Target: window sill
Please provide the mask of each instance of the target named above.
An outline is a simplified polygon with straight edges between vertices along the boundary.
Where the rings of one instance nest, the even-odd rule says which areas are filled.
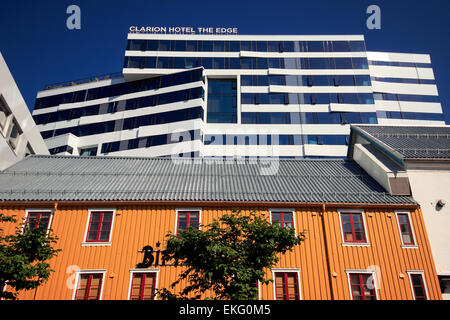
[[[81,246],[111,246],[111,242],[83,242],[82,241]]]
[[[412,249],[418,249],[418,245],[401,245],[401,248]]]
[[[370,243],[354,243],[344,242],[343,241],[342,246],[353,246],[368,247],[370,246]]]

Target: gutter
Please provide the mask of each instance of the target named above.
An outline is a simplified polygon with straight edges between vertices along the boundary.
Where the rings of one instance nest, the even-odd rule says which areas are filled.
[[[97,206],[132,206],[137,205],[158,206],[214,206],[218,207],[243,206],[253,206],[286,207],[290,207],[294,206],[299,207],[308,207],[323,208],[324,205],[335,208],[352,207],[379,208],[407,208],[414,209],[419,208],[419,204],[415,202],[407,203],[359,203],[337,202],[332,203],[316,202],[282,202],[260,201],[166,201],[140,201],[142,200],[130,201],[107,200],[103,201],[95,200],[82,201],[78,200],[62,201],[57,200],[39,201],[9,200],[7,201],[0,201],[0,206],[20,206],[18,205],[27,206],[51,207],[55,206],[55,201],[60,209],[63,206]]]

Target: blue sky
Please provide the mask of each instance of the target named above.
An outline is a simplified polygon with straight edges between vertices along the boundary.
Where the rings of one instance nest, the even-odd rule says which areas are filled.
[[[387,0],[382,1],[350,0],[311,0],[307,1],[265,0],[231,0],[223,1],[173,0],[169,1],[149,0],[110,1],[104,0],[64,0],[44,1],[2,0],[0,15],[0,49],[30,109],[33,108],[37,91],[42,90],[46,84],[79,79],[96,75],[121,71],[128,29],[131,25],[148,26],[237,27],[240,34],[364,34],[368,50],[430,54],[446,119],[450,124],[450,81],[449,77],[450,65],[450,22],[450,2],[446,0]],[[381,7],[381,30],[369,30],[366,26],[366,8],[373,3]],[[81,9],[81,30],[70,30],[66,28],[67,6],[77,4]]]

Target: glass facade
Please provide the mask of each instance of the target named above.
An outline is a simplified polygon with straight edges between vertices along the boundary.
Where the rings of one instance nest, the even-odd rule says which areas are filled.
[[[113,113],[126,110],[133,110],[141,108],[152,107],[165,104],[179,102],[195,99],[203,98],[203,88],[201,87],[160,94],[146,96],[141,98],[137,98],[102,104],[64,110],[32,116],[37,124],[45,124],[60,121],[65,121],[75,119],[82,117],[89,116]]]
[[[46,113],[44,109],[33,116],[37,124],[43,126],[42,134],[45,139],[69,133],[79,137],[98,135],[99,142],[77,147],[80,154],[87,155],[94,144],[98,146],[97,155],[159,146],[179,142],[170,140],[173,125],[154,127],[159,131],[141,137],[139,128],[199,119],[208,123],[202,129],[203,133],[190,127],[184,130],[194,140],[200,140],[205,150],[194,150],[185,154],[199,156],[212,145],[259,145],[300,146],[292,156],[284,154],[286,158],[297,158],[308,152],[302,145],[316,145],[309,150],[327,150],[318,146],[347,146],[349,137],[343,133],[340,125],[390,123],[388,119],[403,120],[444,121],[443,113],[428,113],[421,105],[408,102],[439,102],[439,96],[425,93],[433,93],[436,82],[427,71],[407,74],[414,78],[402,78],[394,73],[402,68],[432,68],[430,63],[371,61],[364,40],[330,41],[263,40],[261,36],[254,40],[244,40],[239,36],[228,37],[204,36],[190,40],[158,35],[158,41],[149,34],[147,39],[128,39],[124,64],[124,79],[119,83],[81,90],[75,85],[74,91],[36,99],[36,110],[74,103],[74,108],[53,108]],[[249,130],[250,134],[208,134],[209,127],[218,133],[225,127],[219,124],[229,124],[230,128]],[[302,125],[330,125],[322,131],[310,131],[318,134],[303,134]],[[282,134],[272,135],[270,129],[284,124],[295,125],[283,127]],[[413,85],[425,85],[419,94],[409,94]],[[70,145],[51,149],[51,153],[68,152]],[[119,140],[119,135],[110,138],[114,132],[133,130],[133,132],[123,132],[126,137]],[[397,93],[379,92],[391,84]],[[408,112],[398,111],[401,102],[407,102]],[[269,36],[270,39],[286,39],[289,37]],[[133,80],[144,75],[151,77],[143,80]],[[401,59],[417,60],[406,55]],[[109,98],[101,103],[93,100]],[[329,154],[331,158],[345,155]],[[246,154],[237,156],[260,157]],[[122,95],[140,93],[131,97]],[[258,133],[266,128],[267,134]],[[220,158],[229,155],[212,155]],[[392,101],[400,102],[395,107]],[[182,104],[195,99],[188,105]],[[283,148],[290,151],[296,148]]]
[[[147,148],[157,146],[170,144],[179,142],[183,142],[184,137],[189,137],[189,141],[200,140],[202,139],[202,134],[200,130],[190,130],[192,131],[178,133],[173,135],[169,134],[156,135],[143,137],[127,140],[121,140],[103,143],[101,147],[101,153],[106,154],[112,152],[116,152],[125,150],[129,150],[143,148]]]
[[[362,52],[366,51],[365,45],[364,41],[242,41],[234,40],[230,41],[218,40],[213,41],[203,40],[143,40],[128,40],[126,49],[133,51],[171,51],[194,52],[235,52],[246,51],[269,52]]]
[[[41,133],[44,139],[65,134],[70,133],[78,137],[100,134],[117,131],[133,129],[139,127],[176,122],[195,119],[203,119],[203,108],[199,106],[196,107],[179,110],[146,115],[128,118],[96,123],[89,124],[46,131],[42,131]]]
[[[368,63],[366,58],[353,57],[353,58],[277,58],[247,57],[236,58],[224,57],[166,57],[162,56],[154,57],[134,56],[130,57],[126,56],[124,63],[124,68],[134,68],[143,69],[147,68],[154,69],[188,69],[202,66],[206,69],[265,69],[270,68],[295,69],[368,69]]]
[[[263,86],[276,85],[299,86],[306,86],[310,87],[315,86],[371,86],[371,79],[369,75],[302,75],[298,76],[294,75],[241,75],[241,86]]]
[[[210,123],[237,123],[237,79],[209,79],[208,82],[207,122]]]
[[[369,93],[301,93],[297,94],[279,93],[243,93],[241,96],[241,103],[244,104],[319,104],[342,103],[349,104],[374,104],[373,94]]]
[[[80,102],[104,98],[110,98],[132,93],[145,91],[163,88],[198,81],[202,81],[203,73],[201,69],[197,69],[184,72],[176,73],[158,77],[147,79],[97,87],[92,89],[75,91],[67,93],[54,95],[47,97],[37,98],[35,105],[34,110],[56,106],[62,104]]]

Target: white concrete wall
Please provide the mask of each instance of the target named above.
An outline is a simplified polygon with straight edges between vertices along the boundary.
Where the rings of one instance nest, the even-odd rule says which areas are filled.
[[[12,113],[8,118],[3,129],[0,128],[0,170],[3,170],[22,159],[25,155],[27,145],[28,143],[36,154],[49,154],[48,150],[21,94],[2,55],[0,54],[0,94],[7,106]],[[22,132],[17,145],[14,150],[6,140],[9,127],[12,123],[14,117]]]
[[[419,202],[422,210],[429,239],[431,244],[432,252],[436,265],[437,275],[450,275],[450,182],[450,170],[414,170],[408,169],[408,174],[414,199]],[[436,204],[439,199],[443,199],[448,203],[440,210],[436,210]]]

